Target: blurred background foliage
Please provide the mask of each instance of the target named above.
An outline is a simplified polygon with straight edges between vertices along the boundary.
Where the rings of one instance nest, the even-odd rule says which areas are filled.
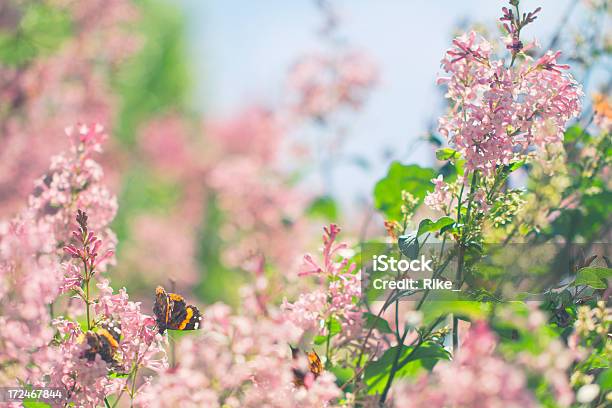
[[[147,298],[157,284],[173,286],[172,279],[181,290],[192,289],[202,302],[209,303],[220,299],[235,305],[239,295],[236,290],[248,275],[221,259],[223,250],[234,243],[223,241],[223,231],[228,216],[221,207],[217,194],[209,188],[194,189],[193,185],[204,184],[205,169],[195,169],[188,182],[157,167],[144,152],[140,135],[147,126],[157,127],[157,118],[180,117],[185,122],[192,139],[198,139],[200,144],[207,144],[207,134],[202,129],[200,115],[193,106],[193,91],[207,72],[194,72],[193,58],[188,52],[185,9],[168,0],[134,0],[138,18],[124,27],[130,38],[141,42],[135,53],[104,73],[114,98],[115,111],[112,123],[105,124],[113,138],[110,155],[115,158],[104,164],[120,174],[114,190],[118,196],[118,212],[112,227],[118,238],[118,268],[111,271],[135,296]],[[609,236],[612,195],[609,189],[608,173],[592,178],[593,170],[587,166],[581,154],[585,147],[593,147],[612,155],[609,136],[591,135],[589,129],[591,112],[587,108],[585,116],[566,132],[565,145],[568,155],[568,177],[570,185],[561,199],[566,199],[575,193],[582,197],[581,206],[566,211],[543,229],[521,233],[536,233],[546,240],[562,237],[569,240],[595,241]],[[0,64],[8,70],[19,70],[60,52],[64,45],[79,34],[79,28],[61,0],[28,1],[10,0],[0,5]],[[183,271],[167,269],[163,275],[131,268],[143,268],[138,262],[130,262],[129,257],[138,236],[136,220],[144,214],[172,220],[176,225],[188,223],[194,238],[194,248],[184,253],[193,257],[185,263],[194,262],[197,276],[182,280]],[[351,218],[349,223],[356,231],[366,230],[374,207],[387,219],[400,221],[403,202],[399,199],[401,190],[407,190],[421,200],[431,187],[430,179],[439,174],[451,181],[461,172],[460,163],[453,164],[447,157],[438,157],[432,168],[400,161],[386,160],[387,172],[376,185],[367,207],[366,222]],[[318,226],[331,221],[342,221],[344,215],[334,192],[311,197],[303,213]],[[589,78],[591,68],[600,62],[609,63],[609,43],[604,41],[602,50],[591,44],[591,58],[578,59],[579,53],[573,56],[575,65],[586,72],[583,77]],[[407,139],[411,151],[415,140],[435,148],[440,146],[440,136],[433,130],[420,139],[411,134]],[[197,203],[201,218],[182,219],[183,203],[189,199]],[[328,129],[323,119],[313,127],[325,136],[336,131]],[[535,193],[540,185],[551,180],[535,180],[529,188]],[[162,252],[138,255],[161,259],[166,255]],[[77,121],[79,117],[66,117],[66,124]],[[206,148],[192,151],[197,156],[206,152]],[[308,240],[299,250],[312,249]],[[554,41],[562,45],[562,39],[557,35]],[[329,151],[329,156],[333,158],[337,151]],[[374,233],[382,233],[379,224]],[[308,235],[317,238],[318,231]],[[609,15],[604,9],[600,14]]]

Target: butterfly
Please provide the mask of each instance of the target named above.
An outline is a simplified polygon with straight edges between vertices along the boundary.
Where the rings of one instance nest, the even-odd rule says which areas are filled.
[[[156,318],[159,333],[162,334],[168,329],[175,330],[196,330],[200,328],[201,321],[202,317],[199,310],[194,305],[186,305],[184,298],[180,295],[173,293],[168,293],[159,285],[156,289],[156,297],[153,311]]]
[[[89,331],[84,334],[83,340],[87,343],[88,347],[83,353],[83,357],[90,361],[94,361],[97,353],[105,362],[116,364],[115,354],[119,346],[121,334],[121,326],[112,321],[109,321],[98,328],[94,331]]]
[[[317,353],[314,350],[306,353],[308,361],[308,367],[309,371],[313,374],[315,379],[323,372],[324,368],[321,360]],[[294,380],[294,384],[297,386],[305,386],[305,380],[307,373],[302,370],[298,368],[293,368]],[[292,354],[293,359],[295,360],[299,358],[299,349],[290,346]]]

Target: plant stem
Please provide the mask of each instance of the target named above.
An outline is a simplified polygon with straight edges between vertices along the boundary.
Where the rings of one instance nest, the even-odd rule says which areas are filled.
[[[86,313],[87,323],[87,330],[91,330],[90,309],[90,291],[89,286],[90,288],[89,282],[90,284],[90,275],[88,269],[87,264],[84,260],[83,262],[84,266],[85,286],[86,291],[85,292]]]
[[[130,392],[130,396],[131,400],[130,405],[131,408],[133,407],[134,397],[135,392],[135,388],[137,376],[139,365],[136,365],[135,369],[134,370],[132,381],[131,391]]]
[[[400,369],[410,361],[410,358],[416,350],[418,350],[423,343],[436,326],[444,319],[445,315],[438,318],[428,329],[425,333],[419,336],[416,343],[413,348],[407,356],[400,363],[399,359],[403,350],[403,343],[408,332],[407,328],[405,329],[402,337],[402,341],[393,363],[391,371],[383,392],[379,401],[381,405],[384,404],[389,392],[396,373]]]
[[[330,358],[330,352],[331,332],[331,315],[328,319],[327,326],[327,330],[328,332],[326,342],[326,364],[329,364]]]
[[[403,334],[400,339],[397,352],[394,358],[390,373],[385,386],[383,393],[381,394],[380,403],[383,404],[387,396],[393,381],[398,368],[399,360],[403,350],[404,346],[404,342],[409,330],[405,326]]]

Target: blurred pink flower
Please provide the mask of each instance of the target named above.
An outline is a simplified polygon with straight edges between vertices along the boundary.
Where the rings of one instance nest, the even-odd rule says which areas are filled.
[[[375,64],[364,54],[356,52],[348,52],[338,56],[319,54],[313,54],[304,57],[294,65],[289,74],[288,83],[292,99],[290,103],[293,111],[299,116],[314,119],[323,119],[329,114],[343,107],[359,108],[378,79],[378,73]]]
[[[285,130],[281,121],[274,112],[259,106],[252,106],[243,110],[230,119],[220,120],[213,120],[205,125],[205,136],[211,139],[220,150],[219,154],[224,156],[245,156],[261,162],[271,162],[276,158],[283,139]]]
[[[138,49],[141,41],[132,30],[126,37],[127,25],[137,19],[136,8],[129,0],[92,1],[52,0],[53,7],[69,16],[73,33],[78,33],[62,42],[62,46],[51,55],[35,59],[19,66],[3,65],[0,70],[0,128],[3,138],[3,147],[0,152],[0,207],[2,216],[14,216],[24,198],[32,191],[31,180],[43,172],[50,156],[64,149],[67,143],[58,136],[65,123],[66,118],[79,118],[85,122],[111,123],[116,105],[107,82],[107,73],[121,63]],[[7,12],[15,11],[19,15],[16,4],[7,3]]]
[[[307,390],[293,385],[293,361],[288,344],[298,341],[299,335],[290,324],[245,311],[239,315],[232,315],[227,305],[217,304],[208,307],[202,330],[202,336],[183,337],[176,355],[181,357],[176,368],[170,368],[144,385],[138,393],[137,404],[144,407],[170,407],[179,405],[189,407],[201,406],[254,407],[266,406],[273,407],[329,407],[329,402],[340,395],[334,382],[335,378],[330,374],[319,376]]]
[[[223,259],[230,266],[248,268],[253,258],[264,255],[267,261],[283,270],[289,270],[298,261],[298,252],[303,240],[304,221],[302,216],[306,205],[305,197],[290,186],[280,173],[266,169],[255,162],[246,158],[242,159],[225,160],[214,168],[209,175],[209,184],[216,191],[220,208],[226,212],[226,222],[221,231],[221,236],[226,243]]]
[[[539,406],[527,388],[527,380],[522,371],[498,357],[494,352],[498,339],[483,322],[476,324],[471,328],[463,345],[452,362],[439,362],[430,376],[422,376],[416,383],[400,382],[393,386],[391,399],[394,407],[410,408],[427,407],[446,407],[446,406],[471,408],[480,407],[534,407]]]

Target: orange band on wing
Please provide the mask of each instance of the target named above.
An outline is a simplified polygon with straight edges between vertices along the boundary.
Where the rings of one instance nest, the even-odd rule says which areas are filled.
[[[119,345],[115,338],[105,329],[99,329],[98,331],[98,335],[99,334],[106,338],[109,342],[112,348],[114,349],[118,348]]]
[[[184,330],[186,326],[189,322],[193,316],[193,311],[191,307],[187,307],[186,310],[186,315],[185,319],[181,322],[178,328],[180,330]]]

